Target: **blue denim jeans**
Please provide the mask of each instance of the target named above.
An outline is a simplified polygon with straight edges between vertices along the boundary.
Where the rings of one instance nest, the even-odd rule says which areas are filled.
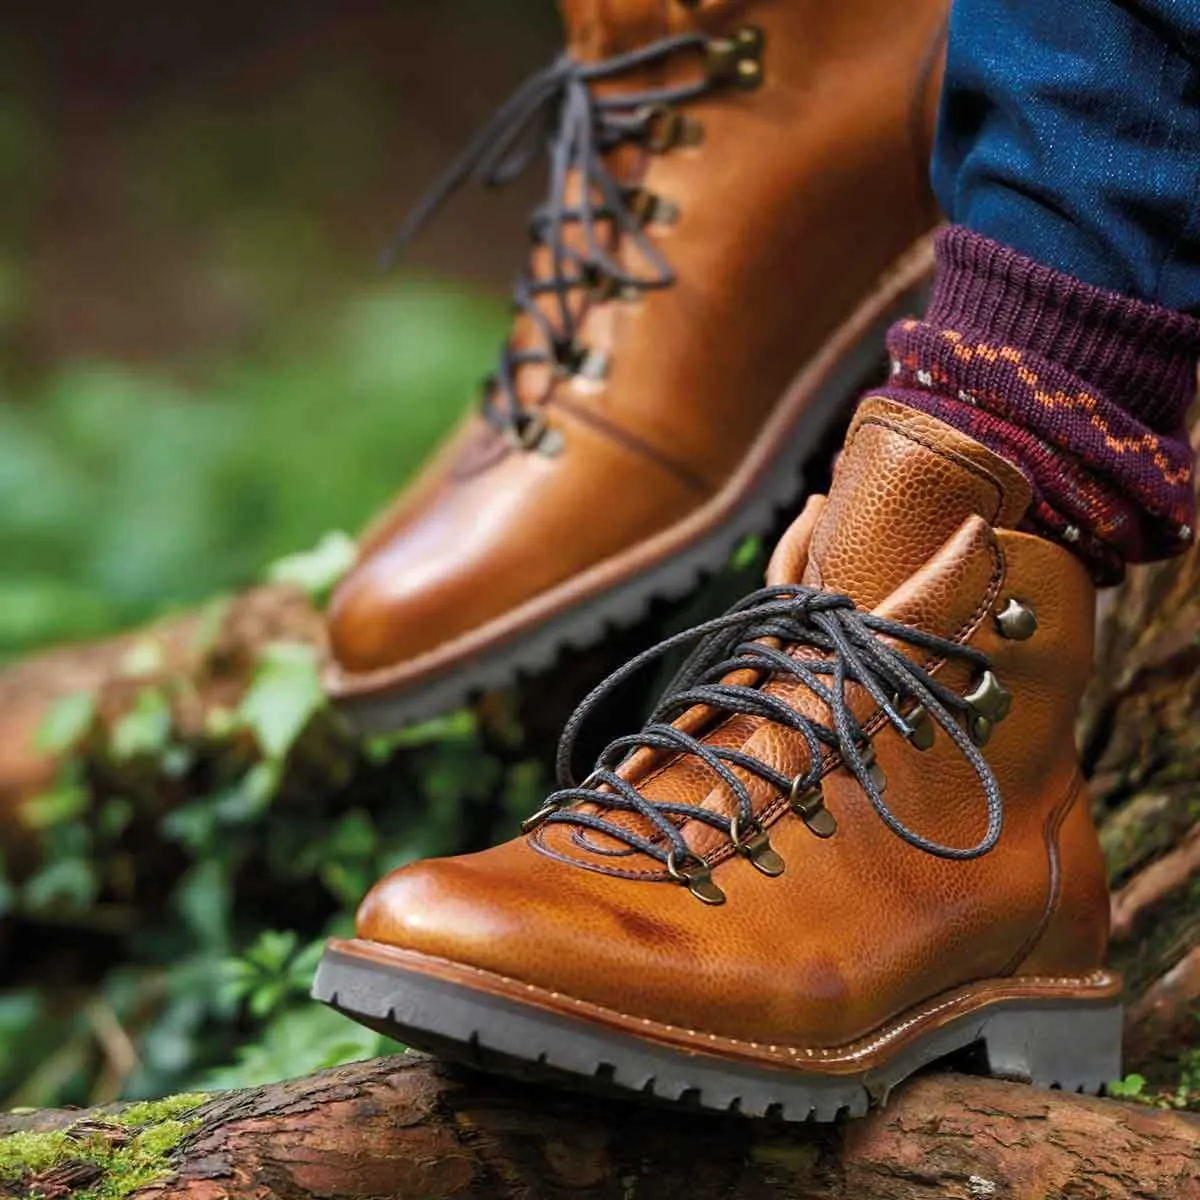
[[[1200,0],[953,0],[947,70],[932,170],[935,192],[950,220],[1008,245],[1028,257],[1087,282],[1174,309],[1200,314]]]

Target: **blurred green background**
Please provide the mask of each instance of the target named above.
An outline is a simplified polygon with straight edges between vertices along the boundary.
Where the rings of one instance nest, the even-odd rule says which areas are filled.
[[[505,329],[505,287],[525,248],[524,221],[539,184],[532,178],[497,196],[469,195],[451,205],[395,273],[381,279],[373,261],[396,221],[468,134],[525,74],[553,54],[558,33],[550,0],[499,5],[483,0],[212,5],[180,0],[170,6],[104,2],[9,7],[0,43],[0,657],[109,631],[251,580],[275,557],[308,548],[330,529],[353,531],[399,486],[450,422],[475,398]]]
[[[222,4],[53,0],[5,10],[0,53],[0,661],[137,625],[259,580],[274,559],[310,549],[334,529],[353,533],[401,484],[451,422],[473,402],[506,332],[508,284],[526,249],[525,223],[543,184],[534,176],[496,194],[459,196],[390,276],[380,277],[374,259],[405,210],[508,91],[557,50],[559,34],[551,0],[360,0]],[[267,646],[245,701],[196,736],[176,721],[188,680],[137,684],[159,651],[151,639],[131,655],[129,712],[103,729],[89,695],[72,696],[51,714],[39,736],[63,760],[59,780],[31,806],[37,870],[13,867],[15,846],[0,844],[0,1107],[79,1104],[276,1079],[383,1050],[383,1041],[305,998],[322,937],[348,931],[356,900],[379,874],[404,860],[491,842],[537,805],[543,782],[540,760],[508,717],[488,728],[464,712],[396,738],[353,743],[330,717],[305,646]]]

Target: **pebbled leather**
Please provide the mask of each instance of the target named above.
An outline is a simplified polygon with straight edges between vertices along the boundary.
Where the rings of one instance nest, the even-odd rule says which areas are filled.
[[[756,811],[787,868],[780,878],[764,877],[707,827],[684,827],[690,846],[706,856],[727,902],[709,908],[666,877],[657,861],[602,836],[581,837],[556,823],[482,853],[416,864],[392,873],[368,894],[357,915],[360,941],[434,957],[643,1020],[760,1042],[841,1047],[953,989],[984,981],[1056,978],[1085,980],[1102,967],[1109,923],[1103,864],[1076,762],[1072,727],[1092,658],[1094,589],[1082,566],[1064,549],[1015,530],[1029,492],[1007,464],[954,430],[886,400],[871,399],[860,408],[828,500],[811,502],[772,560],[774,581],[819,573],[848,580],[857,601],[883,615],[984,650],[1014,703],[983,750],[1005,797],[1005,825],[997,846],[982,858],[963,862],[935,858],[898,839],[878,818],[854,777],[832,757],[824,781],[825,803],[839,823],[835,836],[819,840],[765,782],[752,780]],[[873,703],[864,691],[854,699],[887,778],[887,803],[903,822],[940,842],[974,844],[986,825],[982,788],[970,767],[942,730],[924,753],[871,717]],[[781,726],[744,715],[716,723],[701,709],[678,721],[711,742],[740,746],[790,775],[808,762],[803,739]],[[695,759],[645,752],[622,768],[645,795],[729,808],[731,797]],[[1002,638],[994,616],[1011,596],[1034,608],[1039,628],[1026,642]],[[827,717],[816,697],[778,681],[768,685],[799,708]],[[963,692],[973,683],[966,665],[928,664],[943,682]],[[902,517],[910,524],[902,536],[890,526]]]
[[[517,607],[660,533],[699,508],[728,482],[796,374],[869,297],[892,266],[937,220],[925,176],[928,106],[948,0],[860,0],[832,5],[809,0],[562,0],[569,47],[580,58],[602,58],[687,30],[723,37],[749,23],[765,31],[764,84],[756,92],[716,92],[686,106],[705,131],[702,144],[655,155],[631,146],[618,151],[621,177],[677,204],[678,222],[653,227],[653,236],[678,277],[676,285],[631,300],[577,301],[583,344],[609,355],[611,370],[603,383],[555,377],[546,366],[522,367],[518,386],[523,403],[542,412],[564,442],[557,457],[518,451],[476,416],[465,421],[441,455],[363,535],[359,564],[338,589],[330,609],[330,639],[339,669],[335,694],[416,659],[514,612]],[[652,66],[602,87],[634,90],[696,76],[694,57]],[[514,346],[531,345],[538,335],[530,318],[521,316],[511,332]],[[548,249],[534,252],[539,272],[549,274]]]

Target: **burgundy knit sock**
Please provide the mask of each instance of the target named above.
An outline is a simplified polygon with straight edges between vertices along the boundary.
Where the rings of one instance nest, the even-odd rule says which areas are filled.
[[[951,424],[1021,467],[1035,491],[1028,524],[1034,531],[1064,543],[1086,561],[1099,583],[1119,581],[1126,564],[1175,555],[1191,542],[1195,520],[1195,496],[1185,414],[1196,393],[1196,370],[1200,352],[1200,320],[1097,288],[1046,268],[962,227],[950,227],[938,236],[934,292],[925,319],[899,322],[887,335],[893,375],[882,393]]]

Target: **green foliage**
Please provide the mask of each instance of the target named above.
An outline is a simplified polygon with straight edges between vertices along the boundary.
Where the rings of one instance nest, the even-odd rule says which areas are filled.
[[[313,71],[249,96],[172,86],[139,109],[117,112],[81,168],[99,183],[54,230],[59,245],[166,249],[128,255],[129,276],[89,275],[88,254],[65,253],[76,274],[55,270],[43,236],[47,185],[80,178],[79,139],[61,139],[45,64],[18,38],[0,62],[0,289],[0,660],[56,643],[104,635],[185,606],[206,605],[194,646],[201,657],[215,644],[232,590],[263,579],[298,586],[320,603],[349,564],[354,531],[396,491],[476,396],[508,321],[502,303],[462,287],[409,276],[376,282],[359,234],[359,198],[391,174],[398,120],[391,79],[367,77],[360,54],[335,63],[322,52]],[[20,950],[0,965],[0,1106],[93,1103],[227,1081],[253,1083],[376,1051],[380,1040],[305,999],[305,976],[323,936],[348,932],[361,893],[393,864],[491,842],[536,804],[540,769],[510,745],[500,757],[469,714],[361,746],[327,711],[310,653],[295,645],[268,649],[246,694],[210,710],[199,734],[180,717],[196,701],[185,680],[160,679],[164,648],[150,636],[133,642],[121,665],[131,699],[114,725],[85,693],[61,701],[39,730],[39,748],[63,759],[60,775],[23,814],[36,844],[0,853],[0,954]],[[96,198],[114,197],[137,218],[95,229]],[[169,297],[176,308],[163,323],[147,310]],[[215,84],[227,71],[195,71]]]
[[[242,699],[197,739],[179,726],[171,700],[185,682],[168,678],[133,691],[127,712],[106,725],[97,722],[94,704],[78,698],[48,714],[42,743],[74,748],[63,761],[58,784],[32,807],[42,866],[0,896],[11,915],[32,930],[54,930],[57,975],[79,975],[69,988],[43,986],[36,978],[0,996],[0,1105],[49,1105],[157,1095],[180,1089],[253,1085],[387,1051],[389,1043],[308,1000],[308,989],[324,937],[350,933],[353,909],[372,883],[398,864],[505,837],[536,804],[545,783],[538,762],[521,757],[514,742],[500,758],[471,713],[463,711],[362,745],[349,736],[327,707],[310,648],[282,642],[265,647]],[[73,966],[97,936],[106,940],[106,964],[98,974]],[[131,1052],[113,1079],[113,1030]],[[137,831],[137,854],[130,855],[130,831]]]
[[[1130,1074],[1106,1085],[1106,1091],[1111,1097],[1162,1109],[1200,1111],[1200,1049],[1181,1047],[1178,1062],[1178,1079],[1172,1086],[1153,1085],[1141,1074]]]
[[[0,553],[6,565],[0,585],[0,657],[55,641],[98,635],[256,579],[265,563],[276,562],[272,574],[320,593],[344,570],[351,549],[345,535],[328,535],[313,553],[297,555],[332,528],[355,528],[397,488],[451,423],[477,397],[478,383],[503,333],[499,307],[463,291],[411,280],[350,303],[322,335],[268,347],[260,356],[207,366],[201,383],[187,383],[109,363],[71,363],[23,387],[21,404],[0,404]]]

